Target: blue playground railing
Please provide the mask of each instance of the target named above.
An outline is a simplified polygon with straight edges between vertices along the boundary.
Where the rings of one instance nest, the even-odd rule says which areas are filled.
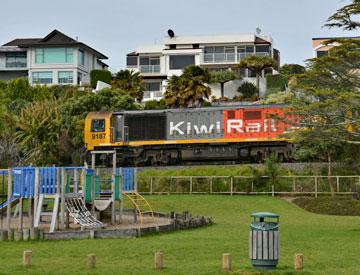
[[[34,190],[35,172],[35,168],[31,167],[17,167],[19,168],[14,168],[12,169],[13,177],[13,197],[17,197],[30,198],[34,197]]]

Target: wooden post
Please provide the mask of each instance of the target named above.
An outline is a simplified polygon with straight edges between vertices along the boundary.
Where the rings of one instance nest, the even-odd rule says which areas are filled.
[[[30,228],[33,228],[34,221],[33,216],[33,198],[29,197],[28,202],[28,214],[30,226]]]
[[[189,189],[190,193],[191,194],[192,194],[193,188],[193,178],[191,175],[190,180],[190,191]]]
[[[31,266],[32,255],[32,251],[28,251],[30,250],[26,251],[23,251],[23,265],[26,269],[27,268]]]
[[[224,253],[223,256],[223,270],[226,272],[230,272],[232,268],[231,267],[231,254],[229,253]]]
[[[92,204],[91,209],[92,215],[95,215],[95,202],[94,204],[95,196],[95,155],[96,154],[92,153],[92,165],[93,175],[91,181],[91,202]]]
[[[233,193],[233,177],[230,177],[230,194],[232,197]]]
[[[161,252],[156,252],[155,255],[155,259],[154,259],[155,264],[155,268],[156,270],[160,270],[164,268],[164,260],[163,253]]]
[[[19,199],[19,221],[18,219],[19,223],[18,228],[21,232],[23,229],[23,199],[21,196]]]
[[[274,185],[272,185],[272,197],[276,196],[275,195]]]
[[[255,192],[254,191],[254,179],[252,179],[251,189],[251,193]]]
[[[294,259],[294,268],[296,271],[300,271],[303,270],[303,254],[295,254]]]
[[[137,168],[134,168],[134,189],[137,193],[138,192],[138,188],[137,175]]]
[[[96,266],[96,254],[88,254],[87,257],[87,266],[90,268],[95,268]]]
[[[213,190],[213,176],[211,176],[210,179],[210,194],[212,194]]]
[[[62,195],[62,191],[61,170],[59,169],[57,169],[56,186],[57,195],[59,200],[61,199]],[[59,217],[60,213],[59,208],[57,208],[56,219],[56,225],[57,231],[59,228]],[[54,207],[56,206],[56,202],[54,202]],[[58,204],[57,207],[59,206]]]
[[[65,201],[66,177],[65,168],[61,168],[61,199],[60,212],[61,212],[60,216],[61,224],[60,229],[63,230],[65,229]]]
[[[151,175],[150,180],[150,193],[152,196],[153,190],[153,178]]]
[[[315,198],[319,197],[318,196],[317,192],[318,194],[318,192],[317,188],[318,190],[318,179],[316,175],[315,177]]]
[[[11,203],[10,203],[12,196],[12,170],[10,167],[8,170],[8,191],[7,198],[8,202],[7,211],[7,227],[8,233],[11,229]]]
[[[339,186],[340,188],[339,184],[340,186],[339,180],[339,176],[336,177],[337,189],[337,193],[341,192],[340,191],[340,189]]]

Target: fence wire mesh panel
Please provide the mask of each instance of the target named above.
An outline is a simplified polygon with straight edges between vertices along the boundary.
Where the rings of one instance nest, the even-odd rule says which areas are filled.
[[[360,176],[335,176],[331,177],[323,176],[279,176],[275,178],[268,177],[234,176],[235,177],[227,176],[156,176],[146,177],[138,176],[138,188],[139,192],[147,194],[160,194],[164,193],[169,194],[191,194],[202,193],[225,194],[272,194],[307,195],[330,194],[330,190],[329,179],[334,189],[334,192],[340,194],[351,194],[356,188],[356,186],[360,186]]]

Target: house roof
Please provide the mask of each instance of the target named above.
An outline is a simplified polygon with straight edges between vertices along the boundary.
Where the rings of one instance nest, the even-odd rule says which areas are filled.
[[[360,39],[360,36],[355,36],[351,37],[320,37],[312,38],[312,40],[325,40],[340,39]]]
[[[93,53],[100,59],[109,59],[105,55],[99,52],[87,45],[72,38],[57,30],[53,30],[52,32],[47,35],[43,38],[33,38],[19,39],[15,39],[3,45],[6,46],[17,46],[21,48],[35,47],[54,46],[78,46],[84,48]]]

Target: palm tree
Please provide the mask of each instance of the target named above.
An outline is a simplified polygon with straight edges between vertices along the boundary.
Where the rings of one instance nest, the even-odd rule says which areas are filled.
[[[205,98],[208,99],[211,93],[211,89],[205,84],[210,82],[210,75],[207,70],[195,65],[192,65],[185,68],[181,76],[173,76],[170,78],[166,87],[165,96],[166,104],[171,107],[200,107]]]
[[[241,77],[233,71],[231,70],[218,70],[216,71],[211,71],[210,74],[210,82],[213,83],[218,83],[220,84],[221,92],[221,98],[224,98],[224,87],[225,83],[226,83],[233,80],[238,79]]]
[[[120,70],[115,76],[113,80],[112,81],[112,88],[114,89],[119,88],[127,92],[140,103],[143,98],[144,92],[144,82],[139,72],[135,72],[134,70]]]
[[[254,55],[252,56],[246,57],[240,61],[238,67],[243,68],[247,68],[256,73],[256,81],[257,95],[259,99],[260,97],[260,88],[259,90],[260,82],[260,76],[261,76],[264,69],[269,68],[276,67],[276,62],[272,57],[268,56],[258,56]]]

